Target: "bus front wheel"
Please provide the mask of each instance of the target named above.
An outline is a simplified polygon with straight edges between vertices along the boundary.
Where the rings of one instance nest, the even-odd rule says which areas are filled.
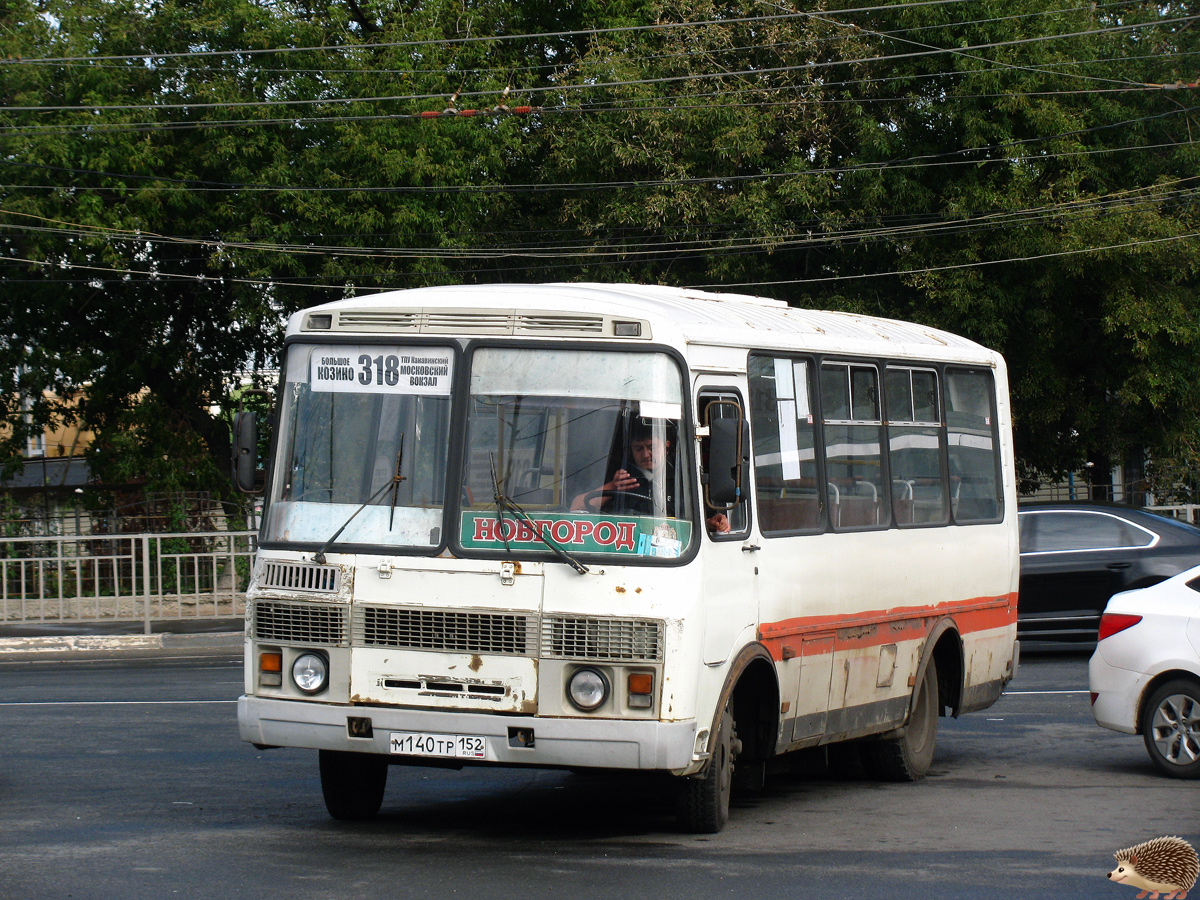
[[[866,744],[864,748],[871,770],[880,778],[893,781],[917,781],[924,777],[932,764],[936,740],[939,706],[938,684],[935,660],[931,658],[922,679],[915,688],[909,718],[901,735]]]
[[[680,786],[678,819],[681,829],[692,833],[718,833],[728,821],[730,804],[734,758],[740,747],[736,736],[731,706],[727,704],[721,717],[717,734],[712,743],[709,764],[701,777],[685,778]]]
[[[387,779],[388,763],[385,757],[372,754],[326,750],[319,750],[319,766],[323,797],[328,812],[335,819],[349,821],[359,821],[373,818],[381,806]]]

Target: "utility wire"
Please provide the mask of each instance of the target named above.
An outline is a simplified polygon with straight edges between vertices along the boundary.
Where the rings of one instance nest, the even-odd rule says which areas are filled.
[[[1060,35],[1045,35],[972,45],[960,48],[935,48],[903,53],[846,60],[813,61],[795,65],[746,69],[729,72],[698,73],[627,80],[522,88],[519,95],[530,95],[639,86],[778,74],[800,71],[814,71],[828,67],[885,62],[944,54],[961,55],[976,51],[1079,37],[1123,32],[1151,26],[1135,23]],[[305,99],[262,100],[229,102],[219,101],[141,104],[26,106],[10,105],[5,108],[10,112],[88,112],[190,110],[212,108],[267,108],[284,106],[343,105],[358,103],[408,102],[444,99],[445,93],[431,94],[387,95],[349,98],[329,97]],[[1156,21],[1153,26],[1200,21],[1200,15]],[[496,90],[458,92],[459,98],[496,96]],[[820,18],[815,14],[804,13],[808,17]],[[1114,83],[1129,83],[1113,79]]]
[[[775,181],[788,178],[850,174],[857,172],[935,166],[947,166],[1034,162],[1126,151],[1142,151],[1194,145],[1199,140],[1045,153],[1031,156],[1013,156],[1008,150],[1072,138],[1116,128],[1122,128],[1200,111],[1200,107],[1183,107],[1134,119],[1040,137],[894,160],[886,160],[847,166],[817,166],[802,170],[700,176],[689,178],[670,178],[597,182],[578,182],[471,185],[314,186],[230,184],[163,178],[145,175],[125,175],[94,170],[60,168],[0,159],[0,164],[16,168],[31,168],[95,177],[127,178],[134,181],[149,181],[157,186],[176,185],[176,189],[210,193],[237,192],[405,194],[458,193],[546,193],[722,184],[759,181]],[[62,189],[55,185],[29,186],[14,183],[0,185],[3,189]],[[121,190],[120,186],[96,187],[74,185],[75,190]],[[980,156],[989,153],[1003,153],[998,156]]]
[[[765,281],[727,282],[687,285],[694,288],[722,288],[778,286],[782,285],[842,283],[877,278],[910,276],[1018,263],[1026,263],[1050,259],[1129,249],[1200,238],[1200,231],[1185,234],[1042,254],[937,266],[811,278],[787,279]],[[222,285],[226,283],[245,284],[268,290],[276,285],[345,293],[348,286],[345,279],[339,284],[325,284],[273,278],[252,278],[231,276],[187,275],[156,271],[148,271],[8,257],[6,262],[21,262],[45,268],[129,276],[147,276],[156,281]],[[456,278],[460,273],[446,273],[446,278]],[[388,277],[395,278],[395,273],[386,273]],[[351,280],[364,276],[349,276]],[[423,279],[429,273],[421,273]]]
[[[1200,238],[1200,232],[1179,235],[1050,253],[930,267],[828,277],[748,282],[728,282],[720,284],[695,284],[687,286],[698,289],[709,288],[759,287],[795,284],[816,284],[851,281],[876,278],[918,275],[1007,264],[1032,262],[1049,259],[1112,251]]]
[[[643,32],[666,32],[679,29],[740,24],[756,24],[774,21],[814,17],[813,13],[797,11],[765,16],[755,16],[687,22],[664,22],[641,26],[624,26],[524,34],[471,36],[363,44],[341,44],[294,47],[156,53],[149,50],[135,54],[94,56],[18,58],[0,59],[0,66],[18,64],[45,64],[182,59],[256,56],[265,54],[328,51],[345,52],[479,43],[483,42],[540,41],[555,38],[594,37],[602,35]],[[954,5],[974,0],[914,0],[904,5],[910,8]],[[894,3],[871,6],[846,8],[836,11],[841,14],[896,10]]]
[[[460,248],[370,248],[324,245],[285,245],[243,240],[218,240],[168,236],[111,228],[79,225],[11,211],[2,212],[47,223],[43,226],[23,226],[0,223],[0,227],[23,233],[41,233],[79,237],[96,236],[111,242],[133,242],[140,245],[184,245],[209,248],[220,252],[242,250],[295,256],[336,256],[348,258],[387,260],[409,259],[478,260],[514,258],[545,259],[619,257],[687,256],[719,249],[723,252],[772,250],[805,246],[826,246],[904,238],[926,238],[1039,224],[1048,220],[1104,212],[1136,212],[1145,207],[1192,200],[1200,193],[1195,188],[1154,192],[1160,188],[1197,182],[1198,176],[1163,185],[1113,193],[1098,198],[1012,210],[1006,210],[893,226],[852,227],[839,230],[803,225],[791,232],[683,240],[666,237],[652,242],[611,241],[566,245]],[[171,259],[159,252],[154,257],[155,266],[169,265]]]

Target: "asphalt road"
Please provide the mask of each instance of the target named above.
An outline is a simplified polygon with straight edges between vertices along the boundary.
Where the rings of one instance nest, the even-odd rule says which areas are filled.
[[[1115,850],[1161,835],[1178,834],[1200,848],[1200,784],[1158,777],[1139,739],[1101,730],[1091,720],[1086,691],[1086,654],[1027,654],[1017,681],[993,709],[942,723],[933,772],[919,784],[881,784],[807,764],[772,777],[763,793],[738,801],[730,825],[719,835],[698,837],[674,832],[669,794],[656,779],[518,770],[437,770],[393,767],[381,817],[370,824],[343,824],[327,818],[321,799],[314,751],[258,751],[237,739],[235,701],[241,690],[240,661],[230,657],[0,663],[0,899],[256,898],[575,898],[815,897],[1134,898],[1137,892],[1105,880]]]

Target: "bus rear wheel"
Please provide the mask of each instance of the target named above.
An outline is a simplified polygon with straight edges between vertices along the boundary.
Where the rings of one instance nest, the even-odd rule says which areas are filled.
[[[731,706],[727,704],[721,716],[716,737],[713,742],[708,766],[701,777],[686,778],[680,786],[678,802],[678,821],[682,830],[692,833],[718,833],[728,821],[733,777],[733,762],[740,745],[737,740]]]
[[[346,821],[361,821],[373,818],[381,807],[388,773],[387,758],[373,754],[326,750],[319,750],[319,764],[322,792],[327,810],[333,818]]]
[[[870,769],[877,777],[892,781],[917,781],[924,777],[932,764],[936,740],[939,706],[938,683],[935,659],[930,658],[923,677],[914,690],[909,718],[901,735],[865,744],[864,749]]]

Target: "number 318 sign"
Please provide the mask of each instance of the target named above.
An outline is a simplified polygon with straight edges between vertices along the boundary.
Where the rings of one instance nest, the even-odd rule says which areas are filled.
[[[390,347],[377,345],[357,346],[340,345],[312,348],[310,358],[310,388],[315,391],[388,393],[449,396],[453,366],[453,352],[446,348],[422,347]]]

